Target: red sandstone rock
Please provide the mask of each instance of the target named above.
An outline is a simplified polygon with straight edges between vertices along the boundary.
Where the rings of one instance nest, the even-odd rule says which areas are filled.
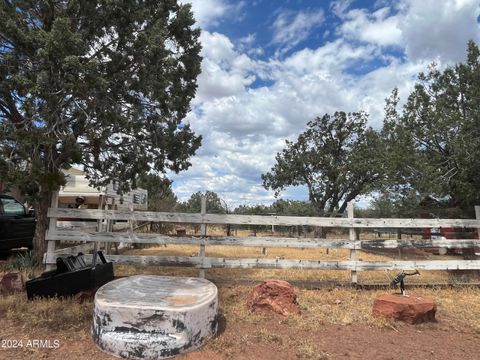
[[[297,295],[295,294],[293,286],[288,282],[281,280],[267,280],[252,289],[247,301],[247,305],[252,312],[272,310],[282,315],[287,316],[293,314],[300,314],[300,309],[297,300]]]
[[[25,287],[25,284],[23,276],[20,272],[13,272],[0,275],[0,294],[5,295],[23,291]]]
[[[373,305],[373,314],[380,315],[407,322],[411,324],[415,324],[424,322],[435,321],[436,305],[432,298],[422,297],[414,295],[404,296],[397,294],[388,294],[386,295],[382,295],[376,298]]]

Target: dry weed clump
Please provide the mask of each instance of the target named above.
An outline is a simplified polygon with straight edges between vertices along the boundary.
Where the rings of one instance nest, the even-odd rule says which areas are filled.
[[[327,360],[331,358],[329,354],[319,349],[317,345],[305,339],[299,339],[296,344],[294,344],[296,350],[296,354],[295,354],[298,359],[323,360]]]
[[[29,301],[24,293],[19,293],[0,298],[0,311],[1,317],[18,324],[31,328],[42,328],[56,331],[61,330],[78,330],[86,327],[91,320],[93,312],[92,302],[80,304],[71,298],[61,299],[56,298],[46,299],[37,299]]]

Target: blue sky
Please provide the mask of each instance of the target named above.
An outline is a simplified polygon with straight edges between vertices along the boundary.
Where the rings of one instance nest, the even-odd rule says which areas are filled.
[[[276,153],[282,150],[286,139],[295,139],[309,120],[327,113],[364,110],[370,114],[370,126],[379,127],[383,119],[384,100],[394,87],[398,87],[401,99],[406,98],[414,84],[417,74],[434,61],[441,67],[465,60],[467,40],[480,41],[480,32],[478,18],[480,14],[479,1],[469,0],[453,0],[355,1],[351,0],[323,1],[304,0],[294,1],[255,0],[251,1],[207,0],[184,0],[191,3],[195,17],[202,30],[202,72],[196,97],[192,103],[192,110],[185,120],[195,131],[203,136],[203,145],[192,161],[192,168],[177,175],[171,175],[174,190],[182,201],[197,191],[213,190],[233,206],[273,202],[273,192],[263,189],[260,176],[273,166]],[[283,198],[308,199],[304,188],[289,188],[282,194]]]

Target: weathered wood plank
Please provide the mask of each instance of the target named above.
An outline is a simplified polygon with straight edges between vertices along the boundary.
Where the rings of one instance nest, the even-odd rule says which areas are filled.
[[[329,261],[303,260],[275,259],[253,258],[237,259],[227,258],[173,257],[151,256],[119,255],[106,255],[108,260],[118,264],[144,265],[175,266],[205,268],[255,268],[278,269],[306,269],[329,270],[353,270],[357,271],[380,270],[408,270],[412,269],[427,270],[480,270],[480,260],[452,260],[430,261]],[[47,263],[54,264],[57,254],[47,254]],[[87,261],[91,261],[92,255],[86,255]]]
[[[422,270],[480,270],[480,260],[423,260],[421,261],[371,261],[373,262],[365,261],[358,261],[356,264],[356,269],[361,271],[378,270],[411,270],[415,269]]]
[[[53,253],[56,254],[63,253],[67,251],[72,254],[78,254],[79,252],[86,253],[92,250],[93,248],[93,243],[89,243],[76,245],[71,247],[65,248],[56,249]]]
[[[86,232],[70,230],[58,230],[54,232],[48,232],[46,236],[47,240],[66,241],[86,241],[105,242],[142,243],[163,245],[164,244],[186,244],[197,245],[202,244],[202,240],[207,245],[226,245],[237,246],[303,248],[318,248],[329,247],[350,249],[360,245],[348,240],[336,240],[305,238],[284,238],[262,237],[208,237],[204,239],[197,237],[186,237],[170,236],[154,234],[148,234],[125,232],[106,233]]]
[[[354,217],[354,209],[353,204],[350,200],[347,205],[347,215],[349,219],[353,219]],[[349,231],[349,240],[354,241],[356,240],[356,229],[350,226]],[[352,270],[351,273],[351,280],[352,284],[356,284],[358,279],[356,270]],[[356,250],[355,248],[350,250],[350,259],[351,261],[355,261],[357,260],[356,255]]]
[[[201,213],[203,219],[206,213],[206,196],[202,194],[201,201]],[[206,250],[204,241],[203,240],[200,244],[199,248],[199,252],[198,256],[202,258],[205,258],[205,250]],[[206,238],[207,234],[207,225],[204,223],[202,223],[200,228],[200,232],[202,237],[202,240]],[[199,277],[201,278],[205,278],[205,272],[202,268],[199,272]]]
[[[51,208],[49,208],[48,217],[59,218],[86,219],[91,219],[96,220],[101,219],[127,221],[140,221],[161,222],[184,223],[202,223],[202,218],[201,214],[181,213],[157,212],[120,210],[108,210],[86,209]]]
[[[213,224],[234,224],[269,225],[292,226],[299,225],[348,228],[352,227],[365,228],[416,228],[433,227],[437,228],[442,227],[475,227],[480,226],[479,220],[469,219],[410,219],[388,218],[380,218],[376,219],[370,218],[338,218],[306,217],[279,216],[235,215],[206,214],[204,219],[206,223]]]
[[[375,249],[411,248],[468,248],[480,246],[480,241],[477,239],[421,239],[417,240],[399,239],[394,239],[390,240],[365,240],[361,241],[360,248],[364,250]]]
[[[166,244],[193,244],[198,245],[201,240],[200,238],[188,237],[181,237],[152,234],[125,232],[99,232],[101,233],[71,230],[58,230],[53,232],[47,232],[45,239],[59,241],[82,241],[95,242],[118,243],[132,243],[155,244],[163,245]]]
[[[330,227],[342,227],[347,228],[351,227],[366,228],[416,228],[433,227],[437,228],[442,227],[480,227],[480,220],[468,219],[415,219],[381,218],[377,219],[363,218],[332,218],[310,217],[276,216],[246,215],[222,214],[205,214],[203,217],[201,214],[181,213],[174,213],[139,211],[114,210],[77,209],[49,208],[48,217],[57,218],[94,219],[148,221],[158,222],[222,224],[243,225],[272,225],[287,226],[304,225]]]
[[[48,252],[49,253],[53,253],[55,251],[56,247],[56,243],[53,241],[48,241],[47,243],[47,247],[46,252],[43,256],[43,261],[46,265],[46,270],[48,271],[53,269],[53,267],[45,262],[46,257]],[[50,203],[51,208],[57,208],[58,206],[58,192],[54,192],[53,191],[51,201],[51,205]],[[52,231],[56,229],[57,225],[57,220],[54,218],[49,220],[49,225],[48,230]]]
[[[71,230],[57,230],[52,232],[47,232],[46,239],[53,241],[85,241],[89,242],[126,243],[133,243],[156,244],[162,245],[167,244],[182,244],[201,245],[203,241],[207,245],[218,245],[264,247],[305,248],[336,248],[366,250],[371,249],[414,248],[467,248],[480,246],[480,240],[476,239],[460,239],[456,240],[448,239],[439,239],[433,240],[429,239],[411,240],[406,239],[396,240],[365,240],[359,241],[344,239],[295,238],[275,237],[208,237],[204,239],[197,237],[182,237],[162,235],[125,232],[104,232],[100,233],[94,232],[86,232]]]

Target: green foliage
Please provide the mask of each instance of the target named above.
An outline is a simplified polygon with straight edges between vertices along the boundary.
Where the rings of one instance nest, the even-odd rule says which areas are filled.
[[[0,140],[2,178],[19,184],[32,183],[25,190],[31,193],[48,192],[57,188],[65,182],[60,170],[75,164],[83,164],[92,184],[102,186],[115,179],[123,192],[135,185],[137,174],[148,172],[152,167],[161,173],[168,169],[178,172],[189,167],[189,158],[200,145],[200,138],[193,133],[188,125],[181,125],[181,121],[189,110],[189,103],[195,94],[200,66],[199,30],[193,28],[194,22],[189,5],[180,5],[175,1],[88,1],[69,0],[61,2],[5,1],[0,4]]]
[[[289,200],[280,199],[269,205],[242,205],[234,209],[234,214],[253,215],[268,215],[291,216],[314,216],[315,210],[311,203],[307,201]]]
[[[298,138],[296,142],[286,141],[286,149],[276,155],[276,163],[270,172],[262,175],[263,183],[265,188],[275,190],[277,196],[288,186],[307,185],[310,200],[316,211],[317,215],[331,214],[336,211],[343,212],[346,208],[347,203],[358,196],[370,192],[382,178],[383,164],[380,160],[382,141],[378,133],[366,126],[367,116],[364,112],[352,113],[337,112],[332,116],[326,113],[322,118],[318,117],[307,124],[307,128]]]
[[[115,180],[121,193],[135,187],[137,176],[153,170],[163,174],[168,170],[179,172],[191,166],[189,159],[200,145],[201,137],[194,134],[189,126],[181,123],[190,108],[189,104],[196,91],[201,59],[199,38],[200,30],[195,28],[190,4],[183,5],[174,0],[146,1],[131,0],[111,1],[100,0],[84,1],[75,0],[53,1],[10,0],[0,2],[0,177],[4,183],[17,185],[24,192],[36,198],[37,228],[34,245],[40,257],[45,247],[43,239],[47,222],[46,213],[51,192],[56,190],[66,182],[61,172],[75,164],[83,165],[91,184],[98,188]]]
[[[371,202],[369,207],[365,209],[355,209],[355,217],[381,218],[402,218],[429,217],[430,213],[427,211],[426,215],[424,210],[420,205],[422,199],[418,194],[418,193],[412,190],[413,191],[400,193],[398,192],[389,192],[385,191],[376,194]]]
[[[308,201],[288,200],[279,199],[272,204],[269,208],[271,212],[276,214],[280,216],[315,216],[315,210],[312,204]]]
[[[448,204],[471,212],[475,204],[480,204],[480,179],[477,174],[480,167],[480,50],[474,42],[469,42],[466,63],[459,63],[440,72],[435,64],[431,65],[426,74],[419,74],[419,81],[409,96],[401,114],[397,113],[398,95],[395,89],[387,102],[383,134],[388,144],[387,155],[389,159],[389,184],[399,191],[416,191],[421,198],[431,195],[437,198],[448,198]]]
[[[316,210],[310,202],[306,201],[288,200],[280,199],[269,205],[254,205],[250,206],[242,205],[233,210],[235,214],[248,215],[260,215],[283,216],[315,216]],[[267,231],[271,229],[271,226],[252,225],[242,226],[242,227],[257,231]],[[299,227],[275,226],[276,231],[293,232],[293,228],[300,233],[301,231]],[[310,231],[310,227],[304,227],[306,231]]]
[[[177,205],[177,198],[173,191],[171,186],[172,182],[168,179],[154,174],[143,174],[138,178],[137,183],[138,187],[148,190],[148,209],[151,211],[156,211],[163,212],[174,211]]]
[[[148,192],[148,211],[165,212],[174,212],[177,208],[177,198],[173,191],[171,186],[172,182],[168,178],[154,174],[143,174],[138,177],[137,184],[140,188],[146,189]],[[150,229],[154,232],[161,233],[169,233],[176,227],[171,223],[161,223],[151,223]]]
[[[180,211],[192,213],[201,213],[201,199],[204,195],[206,198],[206,209],[208,213],[216,213],[225,214],[228,208],[223,200],[214,192],[210,191],[206,191],[205,193],[199,192],[192,194],[190,198],[185,202],[180,203],[179,206]]]
[[[270,215],[274,213],[272,206],[262,205],[241,205],[234,209],[234,213],[236,214],[245,215]]]

